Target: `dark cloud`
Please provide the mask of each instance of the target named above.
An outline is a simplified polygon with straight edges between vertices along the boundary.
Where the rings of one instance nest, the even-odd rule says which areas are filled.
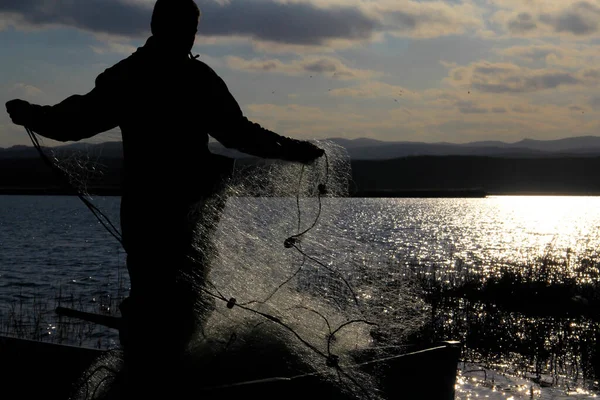
[[[505,113],[508,111],[503,107],[493,107],[492,110],[493,113]]]
[[[355,7],[339,7],[323,9],[310,4],[302,3],[277,3],[265,0],[233,0],[224,6],[211,1],[198,2],[203,14],[200,30],[200,34],[211,35],[235,35],[250,36],[258,39],[276,42],[309,45],[318,45],[329,39],[368,39],[380,26],[377,21],[367,16]]]
[[[503,93],[518,92],[522,92],[522,90],[518,90],[511,86],[506,84],[488,83],[473,83],[472,86],[473,88],[483,92],[494,93]]]
[[[578,35],[586,35],[595,32],[597,29],[597,24],[584,16],[572,13],[568,13],[555,17],[543,13],[540,17],[540,20],[552,26],[556,32],[569,32]]]
[[[267,0],[232,0],[225,4],[221,5],[211,0],[197,1],[203,15],[199,30],[203,36],[223,36],[234,35],[247,36],[261,40],[291,44],[318,45],[332,39],[344,39],[357,40],[370,38],[375,31],[381,28],[378,21],[366,15],[354,7],[342,7],[320,8],[310,4],[292,3],[285,4]],[[149,34],[149,30],[152,7],[124,0],[76,0],[59,2],[39,0],[0,0],[0,12],[17,13],[27,22],[36,25],[59,24],[96,32],[132,36],[136,36]]]
[[[501,83],[489,82],[473,82],[472,87],[483,92],[494,93],[516,93],[531,92],[555,88],[562,85],[573,85],[581,83],[579,79],[569,73],[561,72],[547,72],[549,73],[526,77],[513,76],[505,79]]]
[[[488,112],[488,110],[483,108],[475,107],[460,107],[459,110],[461,113],[468,114],[483,114]]]
[[[598,31],[598,19],[600,16],[600,10],[597,6],[585,1],[581,1],[562,11],[556,14],[549,14],[545,13],[540,15],[540,21],[549,25],[557,32],[569,32],[575,35],[588,35]]]
[[[529,58],[534,61],[545,59],[546,59],[546,57],[552,54],[555,54],[560,51],[556,49],[536,47],[531,47],[528,51],[523,53],[522,56],[526,58]]]
[[[0,5],[0,12],[19,14],[27,22],[34,25],[60,24],[96,32],[131,36],[135,36],[150,33],[151,8],[118,0],[93,0],[60,2],[37,0],[1,0]]]
[[[600,79],[600,69],[587,69],[583,71],[583,76],[586,78],[596,79]]]
[[[452,32],[462,31],[465,27],[472,26],[477,23],[464,15],[454,12],[451,8],[439,7],[425,7],[426,2],[420,3],[423,7],[414,9],[407,7],[397,10],[391,10],[384,12],[384,18],[386,22],[385,28],[391,31],[408,32],[430,28],[432,32],[438,31],[438,35],[441,31]]]
[[[260,66],[260,70],[261,69],[265,71],[272,71],[277,69],[278,65],[273,61],[267,61]]]
[[[594,34],[599,31],[600,7],[587,1],[579,1],[579,2],[569,5],[558,11],[552,12],[544,12],[533,14],[526,12],[522,12],[506,24],[511,33],[520,34],[525,34],[537,29],[542,25],[546,26],[557,33],[570,33],[579,36]]]
[[[517,106],[513,106],[512,109],[513,112],[522,113],[526,114],[527,113],[533,113],[537,111],[535,108],[529,106],[515,105]]]
[[[519,14],[518,14],[516,18],[508,22],[508,27],[511,32],[516,33],[525,33],[533,30],[537,28],[537,25],[533,18],[531,14],[524,12]]]
[[[529,47],[521,47],[505,49],[503,53],[510,56],[522,58],[533,62],[543,60],[545,60],[549,55],[554,54],[561,58],[563,53],[561,49],[555,47],[545,46],[533,46]]]
[[[580,80],[575,77],[569,73],[563,72],[559,72],[555,73],[547,73],[542,75],[526,78],[524,87],[534,89],[550,89],[555,88],[561,85],[572,85],[580,83]]]
[[[494,75],[508,72],[515,69],[501,66],[491,65],[479,65],[474,68],[474,73],[477,73],[487,75]]]
[[[457,101],[456,105],[461,113],[468,114],[481,114],[486,113],[489,111],[487,109],[475,106],[474,102],[468,101]]]
[[[467,72],[463,69],[456,69],[451,72],[451,78],[456,81],[462,81],[465,77],[465,73]]]
[[[327,72],[337,72],[337,66],[334,62],[330,60],[323,59],[317,61],[306,64],[304,67],[305,70],[311,72],[316,72],[320,73]]]
[[[396,12],[391,13],[392,20],[396,23],[400,25],[400,28],[405,29],[412,29],[416,28],[417,24],[419,22],[415,15],[411,15],[411,14],[399,11],[394,11]]]
[[[590,98],[588,102],[594,109],[600,109],[600,96],[594,96]]]
[[[332,77],[336,79],[350,79],[355,77],[355,74],[350,71],[336,71],[333,75]]]
[[[562,15],[556,20],[555,28],[557,32],[570,32],[577,35],[584,35],[592,33],[597,30],[597,21],[592,21],[584,16],[570,13],[567,14]]]
[[[327,59],[323,59],[308,63],[303,65],[303,69],[308,72],[319,73],[333,73],[332,77],[338,79],[347,79],[354,78],[356,75],[349,70],[345,70],[337,63],[331,60]]]

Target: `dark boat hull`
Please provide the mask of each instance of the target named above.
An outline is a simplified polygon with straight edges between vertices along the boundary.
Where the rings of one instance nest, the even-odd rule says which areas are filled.
[[[76,388],[76,384],[91,365],[100,357],[106,354],[105,351],[4,337],[0,337],[0,381],[7,393],[15,393],[17,398],[58,400],[69,399]],[[387,399],[405,399],[420,398],[449,400],[454,398],[454,390],[460,347],[457,342],[445,342],[437,346],[386,360],[382,363],[365,364],[363,368],[379,377],[385,393]],[[313,379],[293,381],[276,379],[269,382],[253,384],[253,388],[233,385],[227,389],[204,390],[202,394],[203,398],[232,399],[256,390],[264,397],[278,398],[285,393],[301,393],[317,395],[323,394],[324,385]],[[208,376],[213,371],[206,371]]]
[[[93,361],[103,354],[102,350],[97,350],[79,347],[54,344],[0,336],[0,384],[4,387],[5,393],[13,393],[17,395],[13,398],[28,399],[68,399],[73,391],[75,384]]]

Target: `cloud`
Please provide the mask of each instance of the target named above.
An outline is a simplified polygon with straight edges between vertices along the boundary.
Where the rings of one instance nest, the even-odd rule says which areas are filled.
[[[339,97],[349,97],[363,99],[380,99],[385,98],[398,100],[401,99],[408,99],[412,101],[420,99],[420,95],[414,92],[410,91],[403,87],[389,84],[377,81],[369,81],[357,86],[334,89],[328,92],[330,96]]]
[[[282,134],[305,139],[339,136],[340,129],[346,134],[354,131],[354,137],[364,137],[366,131],[359,126],[370,123],[368,118],[360,112],[348,112],[344,110],[335,110],[295,104],[284,105],[268,104],[249,104],[245,108],[250,119],[259,123],[265,127]]]
[[[101,44],[103,45],[95,46],[90,46],[93,51],[97,54],[102,54],[100,55],[112,53],[124,55],[130,55],[136,51],[136,47],[132,45],[126,43],[122,43],[115,41],[110,40]]]
[[[47,26],[60,25],[73,27],[93,32],[130,36],[136,36],[148,33],[150,28],[151,7],[147,4],[123,0],[82,0],[62,1],[22,0],[1,0],[0,5],[0,13],[12,14],[22,23],[35,26]]]
[[[535,113],[539,111],[538,108],[527,105],[515,105],[510,109],[514,112],[522,114],[528,114]]]
[[[477,107],[474,102],[470,101],[457,101],[456,105],[461,113],[466,114],[484,114],[488,112],[488,109],[480,107]]]
[[[383,33],[414,37],[433,37],[463,33],[468,29],[482,26],[479,9],[468,3],[449,4],[442,1],[381,0],[376,2],[367,2],[360,0],[335,0],[328,2],[313,0],[196,0],[203,13],[198,34],[209,37],[244,37],[260,42],[301,46],[321,46],[378,40]],[[149,34],[153,0],[78,0],[60,1],[32,0],[3,0],[0,4],[0,17],[10,15],[15,24],[24,24],[37,27],[60,26],[74,27],[86,31],[131,37],[137,37]]]
[[[16,97],[35,98],[39,98],[44,96],[44,92],[40,89],[32,85],[27,84],[23,83],[15,83],[9,91],[10,95]]]
[[[589,103],[591,107],[595,109],[600,109],[600,96],[591,96],[588,101],[588,105]]]
[[[473,83],[473,87],[484,92],[497,93],[515,93],[530,92],[556,88],[561,85],[572,85],[582,83],[577,78],[568,73],[560,72],[556,73],[549,72],[536,75],[538,76],[521,77],[515,76],[505,82],[507,83],[497,82],[477,82]]]
[[[567,32],[576,35],[589,35],[598,31],[598,19],[600,16],[600,8],[586,1],[580,1],[556,13],[544,13],[540,14],[539,19],[553,28],[555,32]]]
[[[427,38],[465,33],[468,29],[479,28],[483,26],[480,9],[466,2],[450,4],[446,2],[438,1],[418,2],[414,1],[369,2],[369,6],[377,10],[384,25],[389,33],[399,36],[405,36]]]
[[[589,68],[582,70],[581,73],[583,77],[588,78],[595,80],[599,80],[600,78],[600,69],[596,68]]]
[[[485,76],[505,74],[510,73],[515,70],[515,66],[508,64],[482,64],[478,65],[475,65],[473,69],[473,73],[477,75],[485,75]]]
[[[244,0],[232,0],[221,5],[213,1],[207,1],[199,2],[203,15],[199,31],[201,35],[218,36],[239,35],[265,41],[306,45],[320,45],[329,40],[336,39],[346,39],[363,40],[371,38],[374,32],[381,27],[377,19],[363,12],[360,8],[339,5],[325,8],[308,2],[281,2],[261,0],[248,1]]]
[[[531,46],[517,46],[499,50],[498,53],[512,57],[521,59],[532,62],[543,61],[547,60],[550,55],[552,55],[563,58],[565,49],[560,47],[549,45],[533,45]]]
[[[462,94],[457,90],[430,89],[419,93],[422,99],[438,99],[442,97],[448,100],[450,107],[443,106],[439,103],[434,106],[428,101],[412,104],[408,113],[398,108],[389,109],[384,107],[368,108],[361,103],[347,102],[339,102],[314,106],[297,105],[253,104],[245,107],[249,112],[249,117],[278,132],[296,137],[360,137],[371,136],[386,140],[453,141],[486,140],[485,139],[518,141],[524,137],[539,138],[555,138],[564,137],[566,132],[571,132],[572,136],[592,134],[597,131],[598,125],[595,118],[590,118],[589,123],[582,119],[581,111],[573,111],[568,107],[577,104],[584,107],[578,100],[570,102],[566,106],[549,104],[532,105],[520,96],[509,99],[505,97],[491,94]],[[465,108],[476,108],[487,109],[487,112],[463,112],[458,106]]]
[[[511,58],[520,61],[524,61],[530,63],[537,63],[542,62],[550,66],[554,66],[563,67],[571,69],[578,69],[586,65],[598,65],[600,62],[600,53],[596,45],[584,43],[566,43],[562,45],[557,45],[549,44],[525,46],[517,46],[495,50],[499,55]]]
[[[585,37],[598,34],[600,30],[600,3],[596,0],[563,0],[559,1],[543,0],[506,0],[502,2],[498,2],[494,5],[500,9],[492,16],[491,20],[502,25],[510,34],[520,36],[546,36],[567,35],[575,37]]]
[[[560,86],[572,86],[590,83],[590,76],[586,76],[582,73],[548,69],[530,69],[507,63],[498,63],[476,62],[467,66],[454,68],[449,71],[449,76],[445,81],[455,86],[470,88],[487,93],[521,93],[534,92],[556,88]],[[597,71],[591,71],[587,74],[593,75]]]
[[[537,28],[537,24],[534,20],[533,16],[529,13],[523,12],[516,15],[515,17],[508,21],[507,25],[508,29],[511,33],[518,33],[522,34],[533,30]]]
[[[278,59],[256,59],[248,60],[234,56],[230,56],[225,59],[228,66],[231,69],[255,72],[270,72],[296,76],[300,76],[312,74],[319,74],[328,76],[335,79],[344,80],[352,80],[369,79],[380,74],[376,72],[367,70],[355,69],[347,66],[339,60],[332,57],[318,57],[312,56],[286,63]]]
[[[341,6],[323,8],[307,2],[285,2],[261,0],[250,1],[244,0],[232,0],[225,2],[206,0],[197,2],[201,8],[203,16],[199,29],[201,35],[216,36],[243,36],[261,40],[286,43],[318,45],[330,39],[368,39],[380,26],[377,19],[366,14],[357,7]],[[0,4],[0,13],[9,13],[17,15],[23,21],[32,25],[61,25],[73,27],[93,32],[119,35],[134,36],[149,34],[150,22],[153,2],[144,2],[128,0],[77,0],[58,2],[51,2],[40,0],[3,0]]]

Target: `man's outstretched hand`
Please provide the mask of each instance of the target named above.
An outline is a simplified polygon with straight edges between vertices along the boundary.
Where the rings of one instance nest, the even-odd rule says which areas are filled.
[[[32,123],[33,116],[31,104],[25,101],[18,99],[17,99],[6,102],[6,109],[13,123],[20,125],[26,126]]]
[[[298,143],[295,153],[298,162],[305,164],[309,164],[326,153],[324,150],[311,143],[307,141],[302,141]]]

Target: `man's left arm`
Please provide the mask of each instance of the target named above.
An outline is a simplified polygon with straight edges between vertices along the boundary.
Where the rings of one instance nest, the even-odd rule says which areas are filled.
[[[257,123],[251,121],[243,115],[241,108],[228,89],[224,81],[213,72],[212,79],[216,97],[214,101],[217,106],[213,111],[208,121],[209,130],[211,135],[227,148],[232,148],[257,157],[299,162],[307,164],[323,155],[324,151],[309,141],[298,140],[283,136],[264,128]]]

